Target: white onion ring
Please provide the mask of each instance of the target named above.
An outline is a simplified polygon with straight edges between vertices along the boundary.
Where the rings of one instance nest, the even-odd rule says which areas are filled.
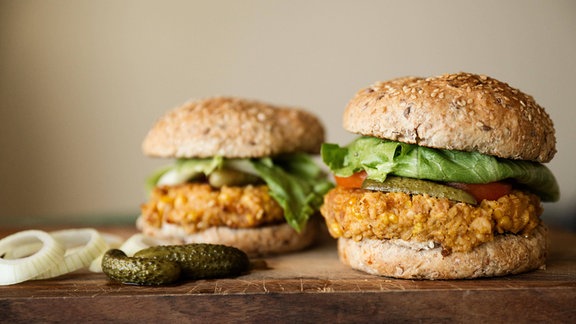
[[[45,244],[41,241],[34,241],[36,242],[31,242],[27,244],[20,244],[11,248],[11,249],[5,252],[3,257],[6,259],[17,259],[26,257],[31,255],[35,253]]]
[[[121,236],[113,234],[107,233],[101,233],[102,236],[106,243],[108,244],[109,248],[116,248],[120,246],[125,240]]]
[[[123,251],[126,255],[131,257],[137,252],[141,250],[149,247],[168,244],[168,242],[147,236],[141,233],[138,233],[133,235],[121,245],[119,249]]]
[[[0,256],[5,256],[0,258],[0,285],[9,285],[19,283],[33,278],[64,261],[65,248],[61,243],[57,241],[49,234],[43,231],[35,230],[26,230],[8,236],[0,240]],[[27,245],[31,245],[36,247],[36,249],[31,250],[32,254],[28,256],[21,255],[16,258],[7,258],[6,255],[11,253],[14,248]],[[39,240],[42,244],[41,246],[37,245]]]
[[[108,249],[108,245],[99,232],[91,228],[84,228],[80,229],[72,229],[56,231],[49,234],[65,247],[66,251],[64,255],[64,261],[60,263],[34,278],[35,279],[43,279],[55,277],[87,267],[91,264],[91,262]]]

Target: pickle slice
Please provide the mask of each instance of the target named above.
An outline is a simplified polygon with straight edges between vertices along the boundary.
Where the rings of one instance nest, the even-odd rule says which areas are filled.
[[[368,179],[364,180],[361,188],[375,191],[394,192],[402,192],[410,194],[427,194],[430,196],[438,198],[446,198],[455,201],[476,205],[477,201],[473,196],[462,190],[430,181],[411,178],[392,176],[388,176],[384,182]]]
[[[232,169],[227,169],[223,168],[218,170],[213,171],[208,177],[208,181],[210,185],[214,187],[219,188],[223,186],[243,186],[251,184],[257,184],[262,182],[262,179],[255,175],[240,171]]]

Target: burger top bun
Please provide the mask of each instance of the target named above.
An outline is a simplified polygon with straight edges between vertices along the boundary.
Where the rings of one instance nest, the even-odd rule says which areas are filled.
[[[349,132],[436,148],[476,152],[503,158],[549,162],[556,152],[555,130],[552,121],[542,107],[538,105],[532,97],[500,81],[486,76],[467,73],[459,73],[427,78],[409,77],[380,82],[358,92],[348,105],[343,115],[343,127]]]
[[[172,158],[203,158],[217,156],[229,158],[251,158],[298,152],[318,153],[324,138],[324,128],[320,121],[312,114],[295,108],[279,107],[256,101],[230,97],[215,97],[189,102],[168,112],[158,120],[146,136],[142,145],[143,152],[149,156]]]

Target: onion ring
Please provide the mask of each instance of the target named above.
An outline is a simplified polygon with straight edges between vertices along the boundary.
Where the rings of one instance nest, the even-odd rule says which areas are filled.
[[[56,231],[49,234],[65,247],[64,261],[51,268],[47,271],[35,277],[34,279],[43,279],[55,277],[87,267],[91,264],[91,262],[108,249],[108,245],[99,232],[91,228],[84,228],[80,229],[72,229]]]
[[[56,266],[64,260],[65,249],[63,245],[46,232],[37,230],[26,230],[8,236],[0,240],[0,285],[9,285],[19,283],[33,278],[43,273]],[[23,256],[23,251],[19,251],[20,255],[16,258],[7,258],[6,255],[11,253],[14,248],[28,245],[34,246],[36,248],[25,252],[32,252],[31,255]],[[42,245],[37,245],[39,240]]]
[[[123,251],[127,256],[131,257],[137,252],[143,249],[150,247],[161,245],[165,245],[169,244],[168,242],[153,238],[145,235],[141,233],[138,233],[133,235],[121,245],[119,249]]]

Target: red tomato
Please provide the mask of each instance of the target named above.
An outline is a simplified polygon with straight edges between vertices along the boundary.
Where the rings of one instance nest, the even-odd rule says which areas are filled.
[[[356,173],[351,176],[347,177],[342,177],[334,176],[337,185],[346,188],[361,188],[363,182],[366,177],[367,176],[365,171],[361,171]]]
[[[496,200],[505,195],[509,194],[512,189],[512,185],[504,182],[494,182],[486,184],[477,184],[455,183],[446,183],[451,186],[465,191],[472,195],[479,202],[484,199],[489,200]]]

